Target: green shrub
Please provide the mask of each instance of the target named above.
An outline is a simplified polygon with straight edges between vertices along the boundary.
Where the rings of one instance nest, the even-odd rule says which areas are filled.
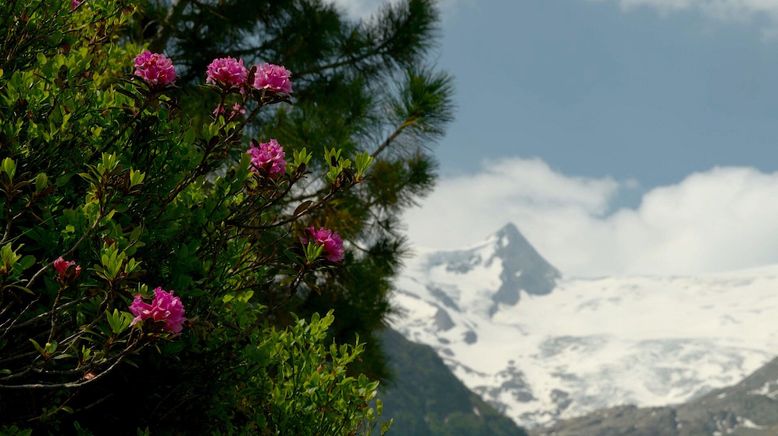
[[[364,179],[371,158],[328,149],[321,178],[308,173],[311,156],[305,149],[288,150],[286,171],[278,175],[254,164],[247,153],[249,141],[258,140],[247,126],[261,113],[292,101],[283,93],[248,88],[241,93],[211,85],[197,88],[202,100],[246,107],[246,115],[188,113],[179,105],[176,87],[154,85],[133,74],[133,60],[142,48],[120,38],[121,30],[132,18],[134,4],[126,1],[87,1],[72,10],[70,2],[51,0],[11,1],[0,3],[0,34],[7,35],[0,48],[0,355],[0,424],[56,431],[130,432],[147,427],[159,433],[342,434],[368,432],[378,411],[370,408],[378,383],[345,373],[363,350],[363,344],[327,347],[327,332],[334,315],[295,321],[289,310],[309,293],[328,292],[319,285],[340,266],[306,228],[318,225],[313,213],[337,209],[337,200]],[[325,195],[288,207],[291,197],[309,184],[325,188]],[[187,322],[172,321],[179,302],[185,309]],[[154,304],[154,314],[139,311]],[[170,296],[152,288],[175,290]]]

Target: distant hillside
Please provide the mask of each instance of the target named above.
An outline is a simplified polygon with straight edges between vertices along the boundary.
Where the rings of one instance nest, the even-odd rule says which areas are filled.
[[[547,429],[534,429],[532,435],[555,436],[591,435],[604,436],[644,436],[739,435],[745,436],[778,435],[778,359],[775,359],[736,385],[712,391],[701,397],[678,406],[643,408],[628,406],[607,409],[577,418],[562,421]]]
[[[459,436],[504,436],[527,435],[513,421],[501,415],[464,386],[451,372],[431,347],[410,342],[394,330],[386,329],[382,338],[385,352],[389,359],[389,365],[395,375],[394,380],[379,393],[384,405],[383,417],[394,418],[394,423],[389,434],[401,436],[432,436],[436,435]]]

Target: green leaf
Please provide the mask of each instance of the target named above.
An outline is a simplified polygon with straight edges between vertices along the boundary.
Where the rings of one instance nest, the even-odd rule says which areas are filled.
[[[57,187],[63,187],[67,185],[68,184],[75,173],[71,172],[68,172],[58,177],[57,178],[55,183]]]
[[[369,153],[365,152],[361,152],[355,155],[355,161],[356,177],[359,181],[363,178],[366,172],[373,160],[373,157]]]
[[[238,300],[244,303],[247,303],[251,298],[254,294],[254,290],[250,290],[240,294],[238,297]]]
[[[145,177],[144,173],[140,171],[136,171],[131,169],[130,172],[130,187],[134,187],[144,182]]]
[[[101,176],[111,172],[117,168],[118,164],[118,159],[116,155],[109,153],[102,153],[101,162],[96,166],[97,173]]]
[[[294,151],[291,166],[292,171],[293,171],[302,166],[308,166],[309,163],[313,155],[310,153],[303,147],[302,149]]]
[[[20,272],[25,270],[29,268],[35,264],[36,259],[34,256],[30,255],[25,255],[27,256],[22,257],[18,264],[17,268],[19,268]]]
[[[141,262],[139,262],[132,258],[130,258],[127,262],[126,271],[127,275],[133,272],[139,267]]]
[[[56,350],[58,346],[58,342],[57,341],[53,341],[51,342],[47,342],[44,347],[44,350],[47,356],[53,354]]]
[[[184,132],[183,143],[186,145],[190,145],[194,143],[196,137],[196,133],[194,129],[193,128],[189,128]]]
[[[0,273],[9,273],[13,269],[17,262],[21,257],[12,247],[13,246],[9,243],[1,247],[0,248]]]
[[[305,248],[305,252],[306,260],[309,264],[314,262],[322,253],[324,247],[313,242],[309,242]]]
[[[108,245],[107,244],[103,246],[100,258],[101,264],[97,269],[98,274],[110,281],[116,279],[123,270],[124,264],[127,257],[126,253],[118,248],[116,244]],[[133,267],[135,267],[139,264],[133,261]]]
[[[43,347],[41,347],[39,343],[33,339],[31,338],[29,338],[29,340],[37,351],[42,355],[46,356],[46,353]]]
[[[81,358],[82,362],[87,362],[92,354],[92,350],[84,345],[82,345],[81,354]]]
[[[131,324],[134,317],[131,313],[122,311],[121,313],[118,309],[114,308],[113,313],[106,311],[106,317],[112,332],[116,335],[120,334],[128,328]]]
[[[48,186],[48,176],[44,173],[40,173],[35,177],[35,182],[36,192],[40,192]]]
[[[16,172],[16,164],[14,160],[9,157],[2,160],[2,171],[8,176],[9,180],[13,180]]]

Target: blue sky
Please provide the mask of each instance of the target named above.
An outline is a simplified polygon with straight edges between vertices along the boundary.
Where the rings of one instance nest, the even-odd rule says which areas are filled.
[[[579,0],[492,0],[462,4],[446,15],[438,64],[456,76],[458,117],[437,152],[445,172],[476,171],[480,157],[537,156],[565,173],[598,177],[610,175],[618,179],[634,178],[646,187],[679,181],[691,172],[719,165],[747,165],[770,171],[778,168],[778,41],[764,39],[764,26],[757,21],[735,22],[716,19],[694,10],[667,13],[648,7],[624,11],[617,3]]]
[[[778,262],[778,0],[443,0],[442,38],[433,62],[456,77],[457,118],[435,151],[441,165],[441,178],[435,191],[405,216],[410,239],[417,247],[454,248],[475,242],[512,220],[541,252],[567,275],[590,276],[608,274],[692,274],[749,268]],[[357,16],[369,13],[381,0],[336,0]]]

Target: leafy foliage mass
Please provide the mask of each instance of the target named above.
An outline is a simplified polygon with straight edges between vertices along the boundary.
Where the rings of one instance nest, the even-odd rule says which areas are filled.
[[[396,215],[432,186],[434,165],[421,147],[438,136],[451,117],[449,77],[421,65],[437,18],[431,1],[413,0],[388,8],[370,22],[356,24],[322,1],[158,1],[90,0],[72,3],[58,0],[11,0],[0,3],[0,338],[0,431],[10,432],[25,428],[101,433],[149,428],[163,433],[339,434],[369,432],[382,405],[373,403],[378,383],[359,373],[381,378],[387,374],[374,336],[389,311],[387,292],[404,248]],[[293,72],[294,94],[232,89],[203,84],[206,67],[215,57],[227,57],[283,64]],[[129,312],[133,299],[149,302],[157,286],[175,293],[164,298],[182,303],[187,313],[183,331]],[[169,54],[177,71],[176,86],[158,86],[133,75],[133,59],[145,48]],[[287,153],[286,171],[270,174],[253,165],[247,150],[275,138]],[[346,242],[346,256],[329,256],[311,235],[327,235],[327,244],[340,239],[310,227],[335,229]]]

